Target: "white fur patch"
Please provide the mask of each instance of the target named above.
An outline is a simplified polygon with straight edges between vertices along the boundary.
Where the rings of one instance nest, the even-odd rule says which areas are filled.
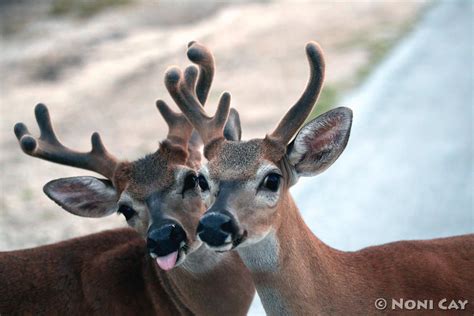
[[[306,153],[308,149],[305,142],[305,139],[310,136],[311,133],[313,133],[313,128],[308,128],[308,125],[312,125],[310,124],[307,125],[301,129],[294,141],[294,144],[289,156],[289,160],[292,165],[294,165],[301,161],[305,153]]]
[[[204,273],[208,272],[213,269],[224,259],[230,254],[226,253],[217,253],[202,244],[197,250],[187,255],[187,259],[183,262],[182,267],[188,271],[195,273]]]
[[[239,247],[236,248],[245,265],[253,272],[278,272],[279,252],[279,244],[274,231],[272,230],[263,238],[257,242],[247,241]]]
[[[274,273],[278,273],[279,253],[279,244],[274,231],[272,230],[262,239],[255,243],[250,243],[246,246],[237,248],[238,253],[246,266],[253,273],[269,272]],[[268,315],[289,315],[285,306],[283,298],[278,289],[278,283],[273,286],[267,284],[263,285],[256,284],[257,291],[260,297],[265,310]]]
[[[261,301],[267,315],[290,315],[290,314],[285,306],[284,302],[281,295],[279,291],[276,287],[264,286],[257,286],[257,292],[261,299]]]

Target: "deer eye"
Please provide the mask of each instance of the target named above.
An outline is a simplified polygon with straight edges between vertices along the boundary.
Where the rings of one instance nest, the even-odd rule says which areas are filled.
[[[137,213],[134,209],[127,205],[121,205],[118,210],[117,212],[123,214],[125,218],[127,221],[131,219],[131,218],[137,214]]]
[[[203,192],[204,191],[205,191],[209,190],[209,186],[207,181],[205,177],[201,175],[198,176],[198,182],[199,186]]]
[[[194,174],[190,174],[188,175],[187,175],[184,181],[183,192],[183,193],[188,190],[193,189],[196,187],[197,182],[197,178]]]
[[[273,192],[275,192],[278,190],[280,183],[281,176],[279,174],[273,173],[269,173],[264,179],[261,185],[261,187],[269,190]]]

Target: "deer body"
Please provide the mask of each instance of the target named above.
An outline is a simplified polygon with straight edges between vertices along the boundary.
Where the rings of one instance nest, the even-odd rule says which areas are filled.
[[[375,303],[376,298],[416,300],[436,300],[444,298],[471,302],[467,309],[472,311],[474,298],[474,235],[470,235],[427,241],[406,241],[368,248],[354,252],[343,252],[330,248],[315,237],[304,222],[289,192],[289,188],[302,176],[314,176],[324,171],[336,161],[347,145],[352,123],[352,110],[342,107],[333,109],[304,124],[314,105],[322,88],[325,67],[322,50],[316,42],[309,42],[305,48],[311,70],[309,80],[301,97],[288,111],[274,130],[263,138],[246,141],[225,139],[223,132],[225,120],[229,112],[230,95],[224,93],[214,117],[209,117],[186,83],[193,72],[188,68],[183,72],[176,68],[169,69],[165,79],[168,90],[184,114],[204,140],[204,154],[209,161],[199,172],[208,184],[201,194],[208,209],[201,218],[197,230],[198,238],[218,252],[236,250],[251,273],[266,312],[271,315],[369,315],[378,313]],[[416,310],[416,312],[432,314],[433,310]]]
[[[256,244],[245,247],[238,247],[237,251],[250,271],[267,314],[273,315],[369,315],[377,313],[374,303],[378,298],[391,299],[400,299],[422,300],[431,299],[436,303],[442,299],[472,301],[474,297],[473,287],[474,281],[474,235],[454,237],[422,241],[402,241],[367,248],[352,252],[342,252],[328,246],[319,240],[305,224],[292,198],[288,194],[282,215],[275,224],[274,230]],[[468,304],[465,310],[473,310],[473,305]],[[434,311],[425,311],[429,314]]]
[[[252,287],[251,279],[241,275],[239,266],[234,264],[238,257],[222,255],[217,257],[204,247],[189,255],[185,264],[167,272],[159,269],[154,260],[147,255],[145,242],[141,236],[130,228],[107,231],[54,244],[30,249],[0,253],[0,311],[1,315],[18,314],[38,314],[131,315],[245,315],[253,294],[248,292],[247,287]],[[198,271],[191,270],[195,260],[195,266],[202,265]],[[214,264],[206,265],[209,257],[214,258]],[[222,280],[219,286],[209,280]]]

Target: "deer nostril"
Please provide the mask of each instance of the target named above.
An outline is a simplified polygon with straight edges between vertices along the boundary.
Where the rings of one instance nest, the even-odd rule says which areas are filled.
[[[169,238],[174,241],[179,242],[186,240],[186,234],[181,226],[177,225],[176,227],[175,225],[171,232]]]
[[[199,224],[197,229],[197,233],[202,241],[206,243],[211,246],[220,246],[228,242],[229,236],[234,237],[238,231],[238,227],[236,222],[230,213],[224,210],[217,212],[211,212],[206,214],[201,220]]]
[[[220,229],[225,232],[231,234],[235,233],[236,231],[235,226],[233,221],[229,218],[229,220],[220,225]]]
[[[164,225],[157,229],[151,229],[148,234],[147,243],[147,249],[152,253],[159,256],[163,256],[178,250],[183,246],[182,242],[186,242],[186,234],[184,230],[181,226],[176,223]]]
[[[198,232],[200,231],[209,229],[210,230],[221,230],[225,232],[231,232],[229,229],[232,224],[231,225],[232,220],[231,217],[225,214],[221,213],[214,212],[206,215],[202,218],[199,224],[198,228]]]
[[[175,224],[170,224],[160,228],[153,233],[152,232],[151,238],[152,238],[158,241],[164,241],[170,239],[176,226]]]
[[[147,248],[148,250],[152,250],[156,248],[158,244],[155,240],[151,238],[147,238]]]

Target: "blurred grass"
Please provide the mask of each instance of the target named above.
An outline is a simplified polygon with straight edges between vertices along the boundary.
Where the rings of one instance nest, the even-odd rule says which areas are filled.
[[[24,189],[21,192],[21,196],[23,200],[28,201],[32,200],[34,196],[34,191],[30,188],[29,187]]]
[[[83,18],[92,16],[109,7],[125,5],[134,1],[132,0],[54,0],[51,5],[50,14],[55,15],[73,15],[78,16]]]
[[[366,78],[371,72],[380,62],[383,58],[393,46],[395,41],[391,40],[383,39],[385,40],[377,40],[367,41],[366,45],[368,49],[369,55],[369,62],[365,66],[358,69],[356,77],[356,81],[360,81]]]
[[[369,55],[368,59],[370,61],[364,66],[358,69],[356,77],[356,82],[360,82],[366,78],[372,71],[384,58],[388,53],[396,44],[400,40],[408,33],[412,30],[415,24],[416,19],[408,22],[401,26],[399,30],[390,36],[383,38],[371,38],[364,36],[358,40],[366,47]]]

